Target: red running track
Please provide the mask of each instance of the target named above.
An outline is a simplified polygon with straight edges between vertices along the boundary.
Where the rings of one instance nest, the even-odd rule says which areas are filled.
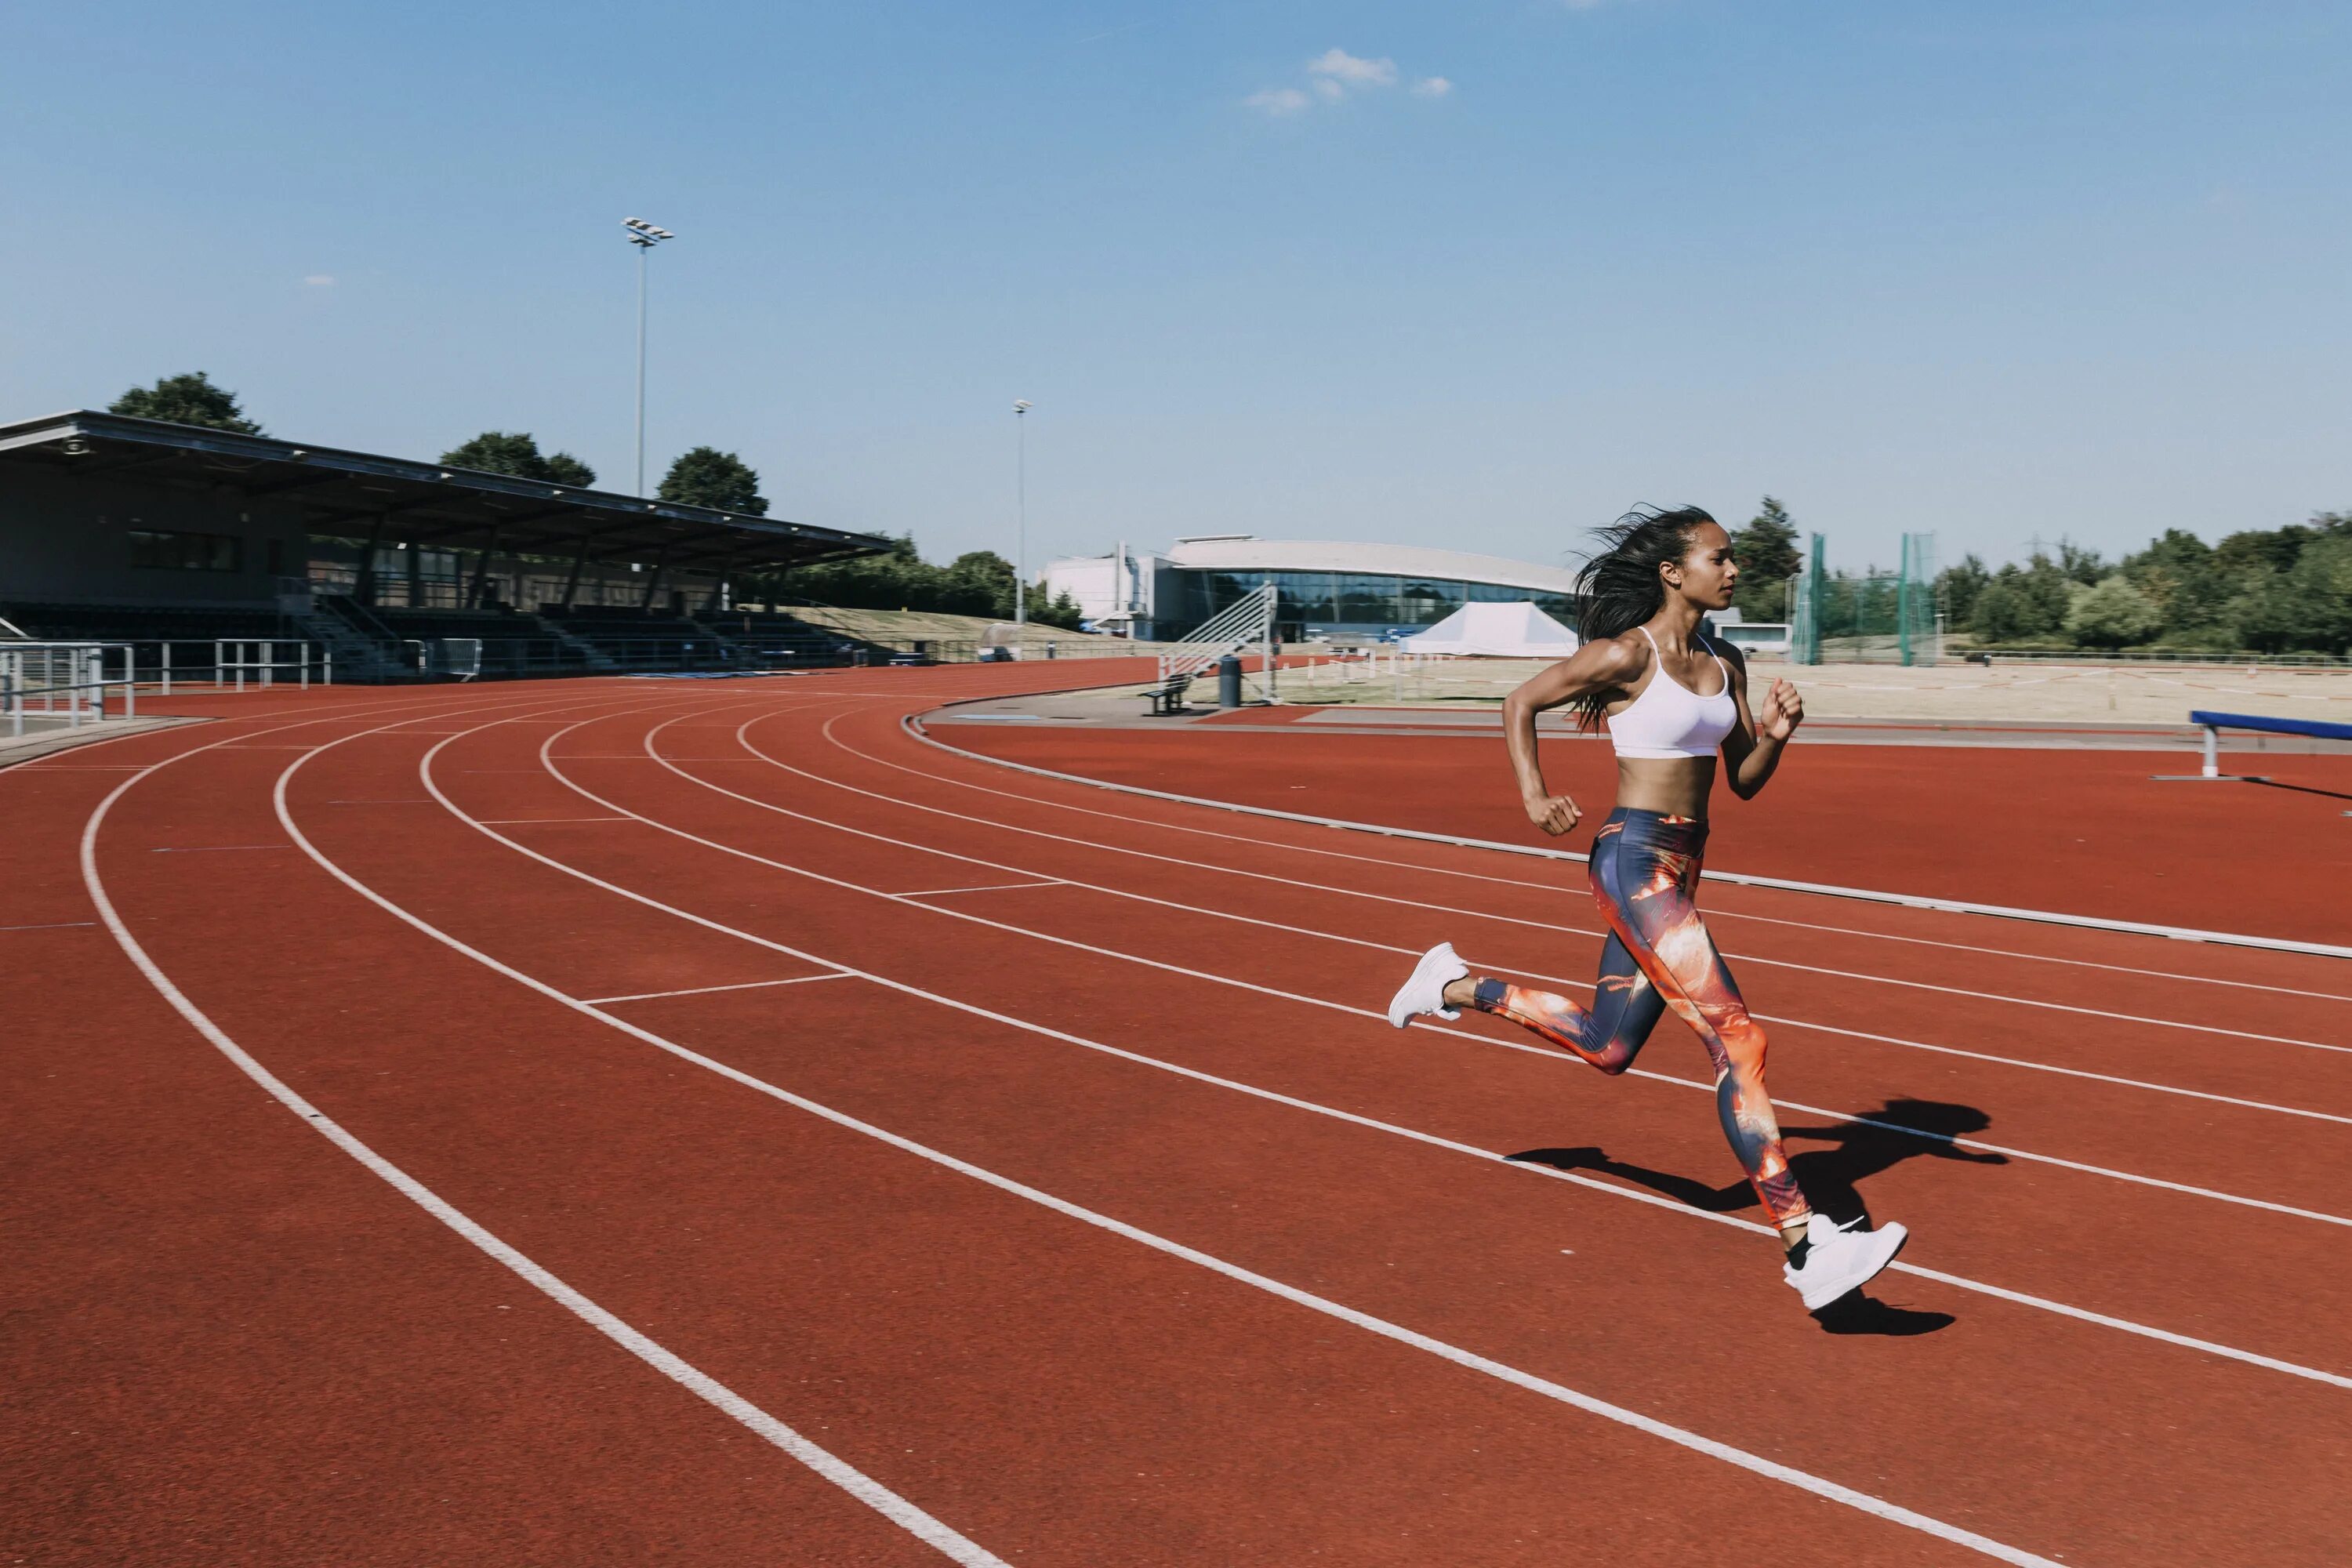
[[[1798,1310],[1714,1124],[1696,1043],[1664,1027],[1633,1077],[1608,1081],[1481,1019],[1395,1033],[1375,1016],[1412,951],[1450,935],[1480,964],[1575,977],[1598,942],[1569,866],[1342,834],[1052,784],[926,745],[901,716],[1085,668],[880,671],[723,684],[610,681],[290,698],[0,772],[13,1099],[5,1223],[13,1245],[2,1544],[29,1562],[1349,1563],[1676,1563],[1801,1548],[1832,1562],[2337,1563],[2352,1531],[2340,1470],[2352,1439],[2347,973],[2339,963],[1721,889],[1717,925],[1775,1040],[1774,1078],[1801,1176],[1820,1199],[1906,1220],[1917,1239],[1867,1307],[1819,1324]]]
[[[2163,782],[2154,776],[2196,772],[2193,752],[1877,745],[1803,745],[1801,736],[1785,768],[1753,803],[1730,802],[1715,816],[1709,865],[1757,875],[2195,928],[2352,945],[2352,755],[2253,754],[2272,784]],[[970,724],[941,728],[945,740],[994,756],[1122,784],[1500,842],[1550,844],[1519,809],[1496,736],[1329,734],[1297,726],[1278,731],[1197,723],[1155,731]],[[1600,741],[1546,738],[1547,781],[1574,795],[1596,826],[1616,787],[1612,755]],[[1580,850],[1590,833],[1580,831],[1565,843]]]

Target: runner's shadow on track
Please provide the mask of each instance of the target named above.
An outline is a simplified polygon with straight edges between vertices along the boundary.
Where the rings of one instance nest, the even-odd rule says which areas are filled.
[[[1813,1207],[1841,1224],[1870,1217],[1859,1184],[1907,1159],[1925,1156],[1984,1166],[2008,1163],[2003,1154],[1963,1149],[1952,1141],[1981,1131],[1990,1124],[1990,1116],[1977,1107],[1897,1098],[1854,1121],[1821,1126],[1783,1126],[1784,1143],[1803,1140],[1826,1145],[1790,1153],[1790,1167]],[[1508,1156],[1512,1161],[1618,1177],[1706,1213],[1727,1214],[1759,1206],[1753,1191],[1745,1179],[1722,1186],[1611,1158],[1599,1147],[1529,1150]],[[1813,1314],[1827,1332],[1904,1336],[1935,1331],[1954,1321],[1948,1313],[1910,1311],[1886,1305],[1857,1291]]]

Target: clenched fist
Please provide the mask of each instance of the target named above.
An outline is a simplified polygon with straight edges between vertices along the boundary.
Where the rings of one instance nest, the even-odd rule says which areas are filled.
[[[1523,802],[1530,821],[1551,836],[1564,835],[1572,829],[1580,820],[1580,813],[1572,799],[1565,795],[1530,795]]]
[[[1759,736],[1775,741],[1786,741],[1803,720],[1802,700],[1796,688],[1785,679],[1775,678],[1757,715],[1757,727]]]

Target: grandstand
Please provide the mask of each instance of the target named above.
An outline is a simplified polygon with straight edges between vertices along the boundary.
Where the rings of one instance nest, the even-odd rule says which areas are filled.
[[[345,681],[422,679],[454,672],[453,657],[483,677],[782,668],[858,662],[864,644],[781,614],[721,619],[735,575],[880,552],[887,542],[870,535],[344,449],[82,410],[0,426],[0,637],[127,645],[142,678],[213,668],[220,644],[232,640],[302,647]]]

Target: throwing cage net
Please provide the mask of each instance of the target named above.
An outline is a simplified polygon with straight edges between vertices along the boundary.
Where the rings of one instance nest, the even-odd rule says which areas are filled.
[[[1825,571],[1823,536],[1811,535],[1809,562],[1797,579],[1790,637],[1792,660],[1801,664],[1864,662],[1928,666],[1940,661],[1942,617],[1938,611],[1935,538],[1931,531],[1902,535],[1899,566],[1893,573],[1874,566],[1860,573]]]

